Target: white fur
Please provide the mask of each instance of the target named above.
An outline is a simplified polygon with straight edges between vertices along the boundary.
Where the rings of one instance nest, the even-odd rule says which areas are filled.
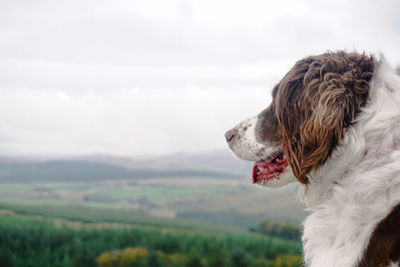
[[[356,266],[363,255],[376,224],[387,216],[393,207],[400,203],[400,151],[394,145],[400,138],[400,80],[393,69],[383,59],[375,62],[375,71],[373,79],[370,84],[370,98],[357,119],[355,124],[347,128],[342,143],[332,154],[330,158],[324,165],[310,173],[311,178],[308,187],[300,184],[298,195],[312,213],[305,221],[303,239],[305,265],[312,267],[347,267]],[[254,132],[254,128],[247,131],[246,138],[238,141],[230,147],[239,158],[250,160],[259,160],[277,149],[275,145],[270,146],[257,143],[255,137],[250,137]],[[289,167],[282,182],[280,178],[264,185],[266,186],[276,186],[296,181]],[[265,153],[260,157],[254,156],[264,147]],[[250,120],[254,126],[254,117]],[[396,263],[389,266],[397,266]]]
[[[228,143],[231,149],[237,157],[244,160],[253,161],[259,161],[265,159],[274,152],[280,148],[276,144],[269,142],[262,144],[256,141],[255,131],[256,129],[257,116],[253,116],[243,121],[234,127],[237,131],[236,141],[232,143]],[[278,179],[272,179],[264,182],[261,186],[270,187],[279,187],[297,181],[292,171],[289,166],[288,166],[285,172],[280,175]]]

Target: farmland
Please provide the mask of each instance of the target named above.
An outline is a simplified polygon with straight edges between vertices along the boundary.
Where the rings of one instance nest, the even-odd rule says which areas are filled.
[[[245,266],[299,266],[301,249],[296,228],[305,215],[300,204],[295,201],[296,184],[279,190],[267,190],[251,185],[246,177],[240,173],[234,175],[224,169],[211,169],[149,170],[145,168],[135,169],[105,163],[69,162],[62,161],[57,163],[17,162],[2,164],[0,176],[0,243],[2,247],[0,260],[14,266],[137,266],[156,266],[154,262],[167,266],[234,266],[235,262],[245,262]],[[268,236],[270,232],[279,236],[295,236],[292,240]],[[268,220],[266,229],[257,230],[261,220]],[[129,265],[123,265],[127,256],[133,262]]]

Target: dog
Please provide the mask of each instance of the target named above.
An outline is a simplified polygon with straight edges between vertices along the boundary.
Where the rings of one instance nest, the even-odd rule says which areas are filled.
[[[243,121],[225,134],[226,140],[234,154],[241,159],[255,162],[252,171],[253,183],[267,187],[278,187],[295,182],[299,183],[298,196],[310,212],[303,225],[304,229],[302,237],[304,262],[305,266],[318,267],[336,267],[399,266],[400,260],[400,78],[382,55],[378,56],[362,53],[342,51],[330,52],[319,55],[309,56],[298,61],[272,90],[272,102],[268,107],[256,116]]]

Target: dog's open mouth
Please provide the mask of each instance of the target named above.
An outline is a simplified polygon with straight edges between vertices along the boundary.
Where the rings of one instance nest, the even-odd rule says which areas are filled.
[[[288,164],[287,160],[284,158],[284,154],[282,150],[278,150],[265,160],[261,161],[255,162],[253,168],[253,183],[261,184],[267,181],[278,177],[282,173],[283,173]]]

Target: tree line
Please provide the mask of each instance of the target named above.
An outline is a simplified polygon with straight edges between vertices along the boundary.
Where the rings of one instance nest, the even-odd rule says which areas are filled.
[[[210,234],[168,230],[161,228],[159,230],[141,229],[74,229],[66,227],[55,227],[52,222],[33,219],[17,218],[11,215],[1,215],[0,220],[0,266],[13,267],[116,267],[124,266],[153,267],[161,266],[170,267],[186,266],[191,267],[232,266],[267,267],[300,266],[301,243],[253,235],[234,236],[225,234],[217,236]]]
[[[152,251],[142,247],[129,247],[121,250],[103,252],[96,260],[100,267],[205,267],[209,266],[222,267],[295,267],[300,266],[301,259],[301,255],[279,255],[273,260],[262,258],[251,258],[246,252],[241,249],[237,248],[230,252],[221,250],[217,250],[211,257],[201,257],[196,251],[192,251],[189,255],[182,253],[172,253],[168,254],[161,251]]]
[[[278,237],[291,240],[300,241],[301,237],[301,228],[297,225],[287,222],[286,223],[273,221],[268,219],[263,219],[258,223],[257,227],[250,228],[250,231],[259,233],[265,235]]]

